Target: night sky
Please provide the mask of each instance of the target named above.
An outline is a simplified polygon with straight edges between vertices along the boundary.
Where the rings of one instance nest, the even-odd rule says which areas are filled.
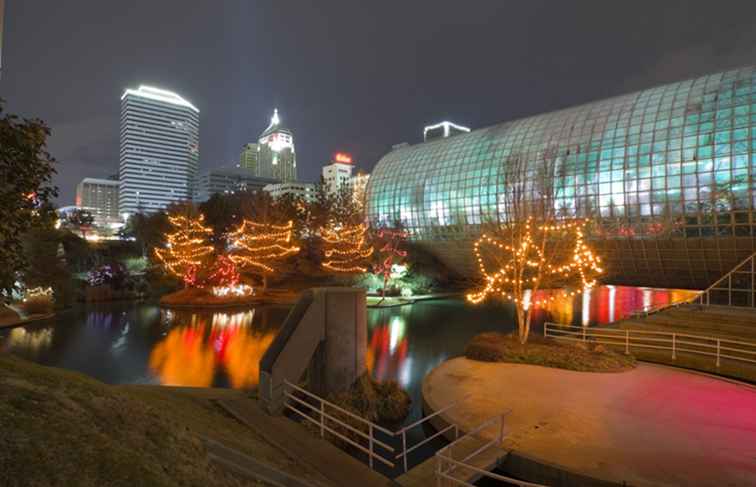
[[[242,145],[255,140],[268,123],[274,106],[279,108],[284,124],[294,131],[300,179],[314,181],[333,151],[351,151],[361,168],[369,171],[393,143],[420,141],[422,126],[446,119],[475,128],[716,71],[756,62],[756,1],[476,1],[472,0],[384,1],[80,0],[6,0],[5,31],[0,95],[11,113],[44,119],[53,129],[50,150],[59,161],[60,205],[72,204],[76,183],[84,177],[104,177],[117,171],[120,98],[124,88],[147,84],[178,92],[200,109],[200,170],[236,162]]]

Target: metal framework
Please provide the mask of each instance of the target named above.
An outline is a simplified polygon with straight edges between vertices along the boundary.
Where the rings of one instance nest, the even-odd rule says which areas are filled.
[[[756,252],[743,261],[704,291],[693,301],[698,304],[705,305],[710,305],[725,304],[729,306],[748,307],[752,308],[756,307],[756,263],[754,259],[756,258]]]

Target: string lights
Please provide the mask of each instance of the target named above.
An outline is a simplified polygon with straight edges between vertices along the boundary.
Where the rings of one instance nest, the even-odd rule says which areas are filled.
[[[322,237],[326,244],[324,252],[325,259],[322,263],[322,267],[334,272],[351,274],[367,272],[365,260],[373,254],[374,248],[366,242],[367,225],[363,224],[356,225],[346,225],[338,227],[332,225],[327,228],[322,229]]]
[[[203,225],[204,217],[201,213],[197,218],[184,215],[168,216],[170,225],[174,228],[173,232],[166,234],[166,248],[155,248],[155,255],[168,273],[183,279],[187,287],[195,286],[197,282],[197,270],[213,251],[213,247],[208,244],[209,238],[212,233],[212,229]]]
[[[237,296],[235,297],[248,296],[254,294],[254,290],[251,286],[241,283],[241,277],[234,262],[227,256],[221,255],[216,258],[213,270],[206,280],[211,286],[211,291],[213,295],[218,297]]]
[[[596,284],[596,276],[602,272],[600,258],[592,252],[584,240],[585,220],[558,224],[536,225],[530,217],[515,236],[495,237],[484,235],[474,244],[474,253],[481,273],[486,281],[482,290],[467,295],[467,300],[476,304],[481,302],[489,296],[500,296],[517,304],[521,303],[527,309],[531,306],[540,306],[545,305],[557,299],[558,295],[536,297],[536,292],[541,289],[579,285],[581,289],[573,290],[564,290],[563,294],[573,296],[590,289]],[[487,269],[481,252],[481,247],[491,248],[497,263],[503,263],[498,270],[491,272]],[[565,241],[572,241],[571,255],[564,256],[553,247],[561,247]]]
[[[395,258],[402,258],[407,256],[407,252],[398,248],[407,238],[408,236],[407,231],[401,230],[381,229],[376,234],[377,238],[384,240],[385,244],[380,248],[379,253],[386,256],[379,264],[374,265],[374,272],[383,276],[384,282],[381,296],[385,298],[386,287],[391,276]]]
[[[292,243],[293,222],[291,221],[284,225],[279,225],[258,223],[245,219],[238,228],[229,234],[229,239],[232,248],[229,258],[236,266],[262,276],[264,282],[263,286],[266,287],[266,276],[275,273],[274,262],[298,253],[300,248]]]

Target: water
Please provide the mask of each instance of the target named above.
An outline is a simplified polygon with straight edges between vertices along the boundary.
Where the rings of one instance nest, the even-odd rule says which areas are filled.
[[[118,384],[129,383],[208,387],[253,388],[258,384],[259,361],[287,314],[288,307],[273,306],[217,312],[172,311],[147,303],[116,303],[107,305],[83,307],[61,313],[51,322],[0,331],[0,351],[8,352],[42,364],[80,371],[108,383]],[[514,329],[514,309],[510,304],[496,303],[473,306],[458,298],[421,302],[407,306],[368,310],[368,334],[367,365],[373,376],[380,380],[396,379],[412,396],[413,407],[406,424],[413,422],[422,416],[420,390],[423,377],[444,360],[462,354],[465,346],[472,337],[483,331],[510,331]],[[693,295],[688,291],[611,286],[602,286],[583,296],[556,300],[545,309],[534,309],[534,333],[539,333],[543,321],[548,320],[562,323],[602,325],[620,319],[637,310],[682,300]],[[409,438],[412,445],[424,436],[419,429]]]
[[[162,310],[154,303],[116,303],[79,308],[63,312],[50,322],[0,331],[0,349],[43,364],[80,371],[108,383],[139,383],[207,387],[251,388],[257,385],[258,362],[286,316],[289,308],[278,306],[219,312],[201,312]],[[509,331],[514,329],[512,305],[497,303],[473,306],[459,298],[421,302],[407,306],[368,310],[368,368],[378,380],[395,379],[417,399],[422,376],[442,361],[462,353],[466,344],[475,334],[485,331]],[[555,301],[547,308],[534,311],[534,334],[545,319],[564,323],[606,324],[640,309],[681,300],[691,295],[689,291],[604,286],[596,289],[589,295]]]

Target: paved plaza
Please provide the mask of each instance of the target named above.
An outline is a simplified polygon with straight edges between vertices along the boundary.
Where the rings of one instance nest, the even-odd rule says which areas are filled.
[[[466,395],[471,395],[461,405],[444,414],[444,419],[468,431],[489,418],[509,409],[507,447],[555,464],[599,478],[641,486],[646,485],[746,486],[756,484],[756,388],[707,376],[662,366],[642,364],[632,371],[617,373],[587,373],[528,365],[480,362],[456,357],[435,369],[423,381],[423,396],[429,409],[436,410]]]

